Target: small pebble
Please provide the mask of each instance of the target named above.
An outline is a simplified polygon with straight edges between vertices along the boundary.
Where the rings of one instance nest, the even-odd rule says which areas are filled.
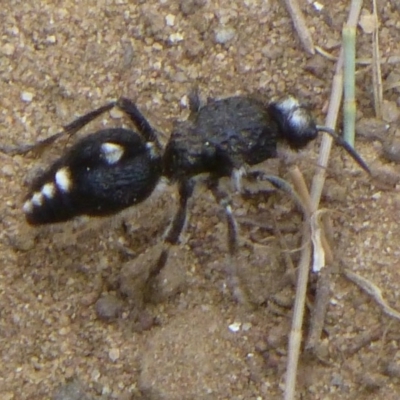
[[[134,326],[134,330],[137,332],[142,332],[148,330],[149,330],[155,325],[156,321],[154,317],[148,312],[145,310],[139,314],[137,318],[137,320]]]
[[[33,93],[26,91],[25,91],[21,93],[21,100],[28,103],[31,102],[34,96]]]
[[[171,27],[174,26],[175,22],[175,16],[171,14],[168,14],[165,18],[166,25]]]
[[[91,378],[92,380],[97,382],[101,375],[100,371],[98,369],[94,369],[91,373]]]
[[[177,82],[184,83],[182,82],[187,82],[188,80],[186,76],[182,71],[178,71],[177,73],[172,76],[172,81]]]
[[[267,336],[267,342],[270,347],[274,349],[284,346],[287,340],[288,332],[288,327],[286,323],[282,323],[279,325],[277,325],[271,328]]]
[[[222,27],[224,28],[217,29],[215,32],[215,42],[219,44],[225,44],[231,40],[235,37],[236,33],[235,29],[228,27]]]
[[[13,55],[15,51],[15,47],[14,45],[10,43],[7,43],[1,47],[1,53],[2,53],[7,56],[9,56]]]
[[[398,163],[400,162],[400,138],[395,138],[391,141],[387,142],[384,143],[383,148],[383,154],[386,159],[393,162]]]
[[[343,377],[339,374],[338,373],[334,373],[332,376],[331,383],[332,386],[342,387],[344,383]]]
[[[64,327],[60,329],[59,328],[59,332],[58,330],[60,336],[65,336],[69,334],[71,330],[71,328],[69,327]]]
[[[58,41],[57,40],[55,35],[51,35],[46,38],[46,42],[50,44],[54,44]]]
[[[105,295],[100,298],[96,303],[96,312],[99,319],[104,320],[108,320],[116,318],[120,315],[122,308],[122,302],[114,296],[110,295]]]
[[[252,324],[248,322],[246,323],[244,323],[242,327],[242,330],[245,331],[245,332],[250,330],[252,326]]]
[[[366,389],[369,390],[377,390],[382,387],[386,385],[388,381],[388,377],[378,373],[366,373],[362,375],[360,380],[363,385],[365,385]]]
[[[371,34],[376,28],[376,20],[374,15],[369,13],[365,13],[364,15],[361,15],[359,22],[360,27],[361,27],[364,32],[364,33]]]
[[[14,175],[14,170],[12,166],[8,164],[7,164],[3,166],[1,170],[4,175],[9,177]]]
[[[196,11],[198,9],[205,5],[206,1],[207,0],[181,0],[180,3],[180,10],[183,14],[187,16],[187,15],[194,14]]]
[[[174,33],[169,36],[169,41],[172,43],[177,43],[183,40],[184,38],[182,34],[180,33]]]
[[[110,110],[110,114],[111,118],[116,119],[120,119],[122,118],[124,114],[123,111],[115,107],[114,108]]]
[[[356,134],[364,137],[369,140],[377,140],[382,141],[385,137],[387,133],[389,126],[385,121],[379,119],[373,118],[361,118],[356,124]]]
[[[235,322],[231,324],[228,327],[230,331],[235,333],[239,331],[241,327],[241,323],[239,322]]]
[[[87,395],[81,385],[76,381],[71,381],[73,382],[68,382],[60,386],[55,392],[52,397],[53,400],[92,400],[92,398]]]
[[[382,116],[383,120],[389,123],[393,123],[399,120],[400,116],[400,111],[395,101],[387,101],[386,99],[383,103],[382,112]]]
[[[114,362],[118,360],[120,356],[120,350],[117,348],[111,348],[108,354],[110,359]]]
[[[386,368],[386,374],[391,377],[398,378],[400,377],[400,363],[397,359],[397,361],[393,361],[388,364]]]
[[[381,198],[382,194],[382,192],[378,192],[374,193],[371,197],[371,199],[375,200],[379,200]]]
[[[180,105],[185,108],[187,108],[189,103],[188,102],[188,97],[189,96],[185,95],[180,99]]]
[[[324,7],[324,5],[316,1],[313,3],[313,7],[314,7],[316,11],[322,11]]]

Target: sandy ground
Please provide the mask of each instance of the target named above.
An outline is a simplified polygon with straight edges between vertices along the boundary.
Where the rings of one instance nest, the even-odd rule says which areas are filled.
[[[258,195],[246,200],[234,196],[234,208],[241,225],[240,276],[256,307],[251,311],[232,300],[227,284],[226,231],[223,214],[207,191],[199,187],[191,204],[191,217],[182,242],[173,252],[159,283],[159,291],[144,298],[139,282],[155,252],[174,209],[175,187],[156,193],[149,201],[118,216],[104,220],[82,219],[58,226],[33,229],[27,226],[20,208],[29,183],[38,171],[63,152],[66,142],[61,141],[39,157],[0,155],[1,264],[0,293],[0,396],[1,400],[71,399],[282,399],[294,289],[281,284],[287,265],[287,256],[297,263],[301,218],[289,197],[280,194]],[[1,145],[32,143],[55,132],[76,117],[122,94],[134,100],[166,142],[174,120],[187,118],[187,93],[197,84],[204,98],[259,92],[268,99],[290,92],[310,105],[318,122],[323,122],[335,64],[322,56],[309,56],[302,50],[282,2],[275,0],[216,1],[200,0],[155,0],[145,1],[110,0],[21,2],[8,0],[0,9],[0,119]],[[390,305],[400,310],[399,228],[399,166],[386,160],[381,138],[398,140],[400,66],[386,63],[382,66],[387,132],[371,132],[357,143],[357,148],[379,178],[371,179],[340,149],[333,150],[322,207],[328,209],[332,218],[335,261],[329,279],[330,299],[318,357],[304,354],[300,361],[298,399],[395,399],[400,397],[399,322],[383,314],[375,302],[340,273],[343,266],[375,282]],[[341,31],[350,2],[321,0],[322,12],[306,0],[302,3],[315,43],[337,57]],[[381,27],[380,45],[382,56],[400,55],[400,8],[397,0],[378,1]],[[358,111],[365,135],[374,116],[370,66],[358,66],[357,85]],[[289,154],[290,162],[299,165],[309,182],[316,167],[318,140],[299,154]],[[93,123],[85,132],[124,123],[114,111]],[[371,36],[358,29],[358,57],[371,58]],[[285,177],[288,165],[274,160],[264,166]],[[312,303],[316,288],[310,287],[309,299]],[[307,314],[304,335],[309,327]]]

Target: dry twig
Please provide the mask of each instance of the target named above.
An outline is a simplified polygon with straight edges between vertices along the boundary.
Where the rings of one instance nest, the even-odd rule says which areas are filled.
[[[303,226],[303,243],[304,245],[299,264],[299,269],[298,284],[292,324],[292,328],[289,339],[289,350],[286,376],[284,400],[293,400],[295,396],[296,379],[302,334],[302,327],[304,311],[305,294],[306,294],[310,261],[311,261],[310,230],[306,223]],[[324,133],[319,160],[320,167],[317,171],[312,183],[311,200],[312,212],[316,211],[318,207],[325,179],[325,173],[328,162],[332,142],[332,138]],[[333,84],[330,104],[326,121],[326,125],[331,128],[335,127],[338,112],[342,95],[343,85],[342,69],[343,61],[343,50],[338,60]],[[351,26],[356,26],[361,10],[362,0],[352,0],[347,24]],[[296,299],[303,299],[302,303]]]
[[[312,207],[311,198],[309,193],[303,176],[297,166],[290,169],[289,174],[293,183],[295,190],[299,195],[306,208],[307,214],[306,213],[307,219],[311,224],[311,239],[313,243],[313,249],[314,253],[313,258],[315,262],[313,267],[313,271],[321,269],[325,263],[324,260],[327,259],[329,263],[333,261],[332,251],[322,229],[320,229],[319,216],[318,214],[312,215]],[[322,264],[317,261],[317,260],[321,260]]]
[[[321,270],[318,276],[316,295],[314,306],[312,310],[311,317],[310,328],[308,337],[306,341],[305,349],[313,353],[318,350],[318,345],[322,332],[324,324],[327,307],[329,303],[330,297],[330,288],[329,284],[330,280],[330,267],[326,267]]]
[[[380,59],[379,42],[379,27],[377,11],[376,0],[373,0],[373,10],[374,22],[373,41],[372,45],[373,49],[373,61],[372,65],[373,73],[373,84],[374,100],[375,114],[377,118],[381,119],[382,117],[383,90],[381,71]]]
[[[373,298],[381,307],[384,313],[391,317],[396,319],[400,321],[400,312],[390,307],[384,299],[382,293],[381,289],[372,282],[365,278],[349,270],[345,269],[343,272],[347,279],[348,279],[354,283],[358,286]]]
[[[311,54],[315,54],[314,45],[311,35],[308,29],[302,12],[297,1],[298,0],[285,0],[286,6],[291,17],[296,31],[304,48],[307,52]]]
[[[310,227],[308,222],[304,220],[302,231],[302,245],[303,249],[301,255],[298,268],[298,275],[296,295],[293,318],[292,323],[292,327],[289,339],[288,366],[286,376],[285,391],[284,400],[293,400],[295,391],[297,368],[300,352],[300,347],[302,335],[302,327],[304,312],[310,264],[311,260],[311,247],[310,242],[311,238],[310,231]]]
[[[350,357],[357,353],[358,351],[372,342],[377,340],[383,335],[384,331],[384,327],[380,324],[367,331],[362,333],[353,339],[351,345],[346,349],[345,354],[346,357]]]
[[[400,62],[400,56],[391,56],[387,57],[380,57],[379,63],[380,65],[385,64],[399,64]],[[316,52],[331,61],[338,61],[339,58],[331,54],[323,49],[319,46],[315,46],[315,48]],[[356,65],[366,66],[370,66],[375,61],[371,58],[356,58]]]
[[[343,111],[344,121],[343,134],[345,141],[354,147],[355,135],[356,106],[355,93],[355,53],[356,31],[356,27],[346,25],[343,29],[342,38],[343,36],[344,76],[344,92]]]

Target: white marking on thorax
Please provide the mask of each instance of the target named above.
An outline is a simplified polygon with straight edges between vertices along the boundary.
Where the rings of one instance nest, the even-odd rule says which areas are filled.
[[[308,115],[304,108],[302,108],[298,100],[293,97],[289,97],[278,103],[278,107],[282,112],[285,116],[287,120],[292,126],[301,128],[308,125],[309,120]]]
[[[293,97],[289,97],[283,100],[278,103],[277,104],[278,107],[282,112],[287,113],[291,112],[300,106],[298,100]]]
[[[308,120],[309,122],[308,116],[304,109],[298,108],[300,109],[295,110],[290,117],[290,123],[297,127],[303,127],[308,125]]]

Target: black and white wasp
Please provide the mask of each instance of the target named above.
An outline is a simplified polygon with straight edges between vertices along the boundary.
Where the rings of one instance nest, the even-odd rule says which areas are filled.
[[[100,115],[116,107],[127,115],[138,131],[122,128],[109,128],[90,134],[79,140],[33,182],[22,208],[29,224],[36,225],[67,221],[78,215],[107,216],[144,201],[149,197],[162,177],[178,184],[179,202],[176,213],[164,237],[166,244],[177,244],[184,226],[188,200],[192,195],[198,175],[206,175],[208,187],[216,199],[224,208],[227,219],[229,254],[234,255],[237,249],[237,227],[228,196],[218,188],[219,178],[227,176],[233,177],[235,185],[239,190],[242,176],[248,174],[248,167],[277,156],[277,143],[285,140],[293,149],[300,149],[316,138],[319,131],[328,131],[365,171],[369,173],[369,168],[359,155],[331,130],[316,125],[308,110],[292,97],[276,102],[266,103],[250,96],[229,97],[221,100],[211,100],[202,106],[196,93],[189,97],[191,113],[186,121],[176,123],[166,146],[163,150],[155,131],[131,100],[124,98],[109,103],[77,119],[65,127],[63,131],[23,150],[26,151],[50,144],[62,135],[75,133]],[[284,180],[257,172],[257,179],[266,180],[279,187],[284,186]],[[159,269],[163,266],[167,257],[167,250],[160,256]]]

